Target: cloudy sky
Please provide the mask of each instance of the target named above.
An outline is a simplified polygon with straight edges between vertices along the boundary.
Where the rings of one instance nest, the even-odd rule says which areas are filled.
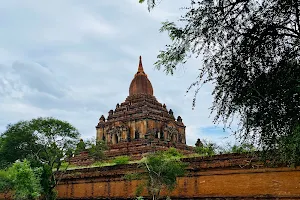
[[[139,4],[137,0],[91,0],[87,1],[77,0],[10,0],[0,2],[0,133],[6,129],[7,124],[39,117],[45,117],[49,116],[68,121],[78,128],[84,138],[95,136],[95,127],[101,114],[107,115],[108,111],[115,108],[116,104],[124,101],[128,94],[129,85],[138,67],[138,57],[142,55],[144,68],[154,88],[154,94],[161,103],[165,103],[169,109],[173,109],[175,116],[181,115],[186,126],[187,143],[193,145],[198,138],[211,140],[218,143],[222,143],[233,138],[228,130],[224,132],[222,124],[218,126],[213,124],[209,108],[212,104],[212,85],[204,86],[197,97],[197,107],[192,111],[192,99],[193,93],[186,95],[186,91],[191,82],[197,78],[198,69],[201,65],[201,59],[192,59],[184,66],[180,66],[174,76],[166,76],[163,71],[155,70],[153,64],[159,51],[170,42],[166,33],[159,33],[161,22],[167,20],[177,20],[183,12],[180,8],[190,1],[163,0],[159,6],[149,13],[146,4]]]

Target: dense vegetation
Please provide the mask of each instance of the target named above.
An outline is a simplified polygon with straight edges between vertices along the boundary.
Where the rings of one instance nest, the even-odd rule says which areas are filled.
[[[5,193],[13,191],[13,198],[19,200],[33,200],[38,199],[41,195],[42,189],[40,180],[42,171],[42,168],[31,168],[30,164],[26,159],[22,162],[15,162],[12,166],[5,170],[0,171],[0,191]]]
[[[60,179],[60,177],[55,176],[55,171],[62,170],[61,166],[65,158],[69,156],[74,151],[79,138],[79,133],[76,128],[67,122],[66,122],[52,118],[38,118],[27,121],[21,121],[15,124],[8,125],[7,130],[1,134],[0,141],[0,165],[2,169],[18,166],[19,166],[18,162],[27,159],[32,169],[41,168],[42,170],[40,177],[40,183],[42,188],[41,195],[48,200],[55,199],[56,194],[54,189]],[[24,167],[29,167],[27,161],[24,161]]]
[[[161,194],[162,189],[165,189],[170,192],[176,187],[176,177],[184,175],[185,171],[186,164],[180,161],[180,158],[183,156],[175,149],[171,147],[168,151],[162,152],[158,152],[150,154],[143,159],[140,164],[140,167],[144,169],[146,172],[144,175],[140,174],[129,174],[124,177],[127,179],[139,179],[143,178],[145,182],[139,185],[135,194],[139,197],[142,193],[145,188],[153,200],[159,199]],[[142,199],[141,197],[138,199]]]
[[[77,155],[81,153],[82,152],[88,152],[89,156],[95,160],[95,161],[99,161],[104,159],[105,158],[104,153],[104,151],[108,149],[108,147],[105,141],[96,141],[96,139],[94,138],[84,141],[82,138],[80,141],[77,145],[74,154]]]
[[[56,199],[55,187],[59,182],[64,173],[69,167],[76,168],[81,166],[71,166],[68,159],[83,152],[88,152],[89,156],[95,160],[95,163],[88,167],[96,167],[134,163],[138,163],[140,167],[144,169],[146,173],[142,174],[132,174],[127,176],[127,178],[144,179],[144,183],[139,186],[137,192],[138,197],[145,188],[148,191],[149,195],[156,199],[160,198],[160,192],[164,189],[171,192],[176,186],[176,177],[184,175],[186,165],[179,159],[186,157],[175,149],[171,148],[164,152],[157,152],[149,155],[138,161],[130,161],[130,157],[126,156],[120,156],[110,160],[104,160],[104,150],[108,149],[104,141],[86,140],[88,141],[79,140],[79,134],[76,128],[67,122],[62,121],[52,118],[39,118],[28,121],[21,121],[8,126],[6,131],[1,134],[0,141],[1,168],[0,173],[0,192],[6,193],[11,191],[14,199]],[[226,148],[222,148],[211,142],[198,140],[195,152],[200,156],[210,156],[222,153],[243,153],[253,151],[254,147],[248,144],[236,145]],[[291,157],[295,152],[291,152]],[[59,176],[56,172],[60,171]]]

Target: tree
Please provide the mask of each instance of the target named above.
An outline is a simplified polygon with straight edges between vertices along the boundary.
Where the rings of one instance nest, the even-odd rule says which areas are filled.
[[[153,200],[159,199],[161,194],[160,194],[162,189],[165,189],[170,192],[175,188],[177,183],[176,178],[184,175],[185,171],[186,164],[180,161],[181,154],[179,152],[175,152],[173,148],[169,151],[163,152],[157,152],[153,154],[149,154],[146,159],[142,159],[141,166],[145,171],[147,175],[143,176],[139,174],[131,174],[124,177],[127,179],[142,179],[146,180],[146,185],[149,195],[151,195]],[[143,190],[143,184],[138,186],[137,196],[140,196]]]
[[[263,151],[261,154],[263,158],[271,160],[269,164],[273,165],[282,164],[287,165],[293,167],[299,166],[300,164],[300,126],[298,126],[297,128],[296,126],[294,133],[292,134],[287,134],[279,138],[279,140],[276,145],[275,144],[272,151]]]
[[[76,147],[75,154],[76,155],[80,154],[80,152],[82,152],[86,150],[86,145],[84,141],[82,140],[84,139],[80,139],[80,140]]]
[[[0,152],[1,168],[3,168],[7,167],[19,159],[21,160],[25,159],[28,155],[33,155],[36,151],[37,153],[39,148],[37,143],[36,142],[38,138],[33,133],[30,122],[28,121],[21,121],[14,124],[10,124],[7,126],[7,130],[5,132],[1,134],[0,141]]]
[[[215,0],[191,0],[191,6],[186,8],[186,14],[180,18],[181,25],[177,25],[173,22],[164,22],[161,31],[167,31],[171,40],[171,45],[167,45],[165,50],[161,51],[155,64],[159,70],[162,66],[166,72],[172,74],[178,65],[184,63],[192,56],[203,56],[203,63],[200,67],[200,73],[197,80],[190,85],[188,92],[192,87],[196,87],[196,92],[194,97],[193,106],[195,106],[197,93],[202,85],[209,82],[214,84],[213,94],[214,99],[211,111],[216,113],[214,122],[224,122],[225,126],[230,126],[234,116],[239,115],[239,127],[236,132],[237,136],[244,140],[249,138],[263,146],[266,151],[273,151],[279,144],[282,137],[289,136],[293,137],[295,130],[299,124],[300,112],[300,95],[299,84],[300,70],[299,59],[300,19],[299,15],[300,7],[300,0],[264,0],[260,1],[248,0]],[[156,0],[147,0],[149,9],[155,6]],[[145,0],[139,0],[140,4]]]
[[[231,152],[234,153],[247,153],[254,152],[255,150],[255,149],[254,145],[246,143],[244,143],[240,145],[233,145],[231,149]]]
[[[28,121],[21,121],[13,125],[9,125],[6,131],[1,136],[1,146],[0,151],[1,159],[6,163],[11,164],[15,161],[20,159],[27,158],[30,160],[32,166],[42,166],[43,170],[41,182],[43,189],[44,195],[46,199],[53,199],[55,195],[54,189],[59,181],[60,177],[56,177],[55,174],[59,170],[63,160],[71,149],[75,149],[76,144],[78,143],[79,133],[76,128],[67,122],[66,122],[52,118],[39,118]]]
[[[203,156],[212,156],[216,154],[217,150],[217,145],[214,143],[204,140],[203,141],[201,146],[196,146],[195,148],[195,152],[200,155]]]
[[[156,4],[156,0],[147,0],[148,8],[149,12]],[[143,3],[146,1],[144,0],[139,0],[139,3]]]
[[[42,189],[40,183],[40,177],[42,172],[42,168],[38,168],[32,169],[30,166],[30,164],[26,159],[22,162],[18,162],[20,161],[15,162],[11,167],[4,171],[0,171],[0,192],[4,192],[13,191],[13,199],[20,200],[32,200],[37,199],[40,197]]]
[[[12,183],[9,177],[7,172],[3,170],[0,170],[0,192],[3,193],[7,194],[12,188],[12,186],[13,188]]]
[[[90,156],[96,160],[100,160],[104,159],[104,151],[108,149],[108,147],[106,143],[104,142],[106,141],[99,140],[101,141],[97,141],[94,139],[87,141],[87,149],[89,153],[89,157]]]
[[[257,150],[255,146],[254,145],[250,143],[245,142],[240,144],[235,144],[233,145],[229,143],[227,143],[227,145],[219,147],[219,153],[223,154],[223,153],[227,154],[232,153],[239,153],[237,154],[246,153],[253,153],[255,156]]]
[[[152,197],[153,200],[161,198],[160,197],[160,193],[163,188],[168,189],[166,190],[171,191],[175,188],[176,184],[176,178],[179,176],[183,176],[185,171],[185,165],[179,160],[171,156],[169,156],[164,153],[160,152],[161,153],[152,154],[146,157],[148,158],[143,162],[144,169],[147,171],[148,175],[147,182],[147,187],[148,191]]]

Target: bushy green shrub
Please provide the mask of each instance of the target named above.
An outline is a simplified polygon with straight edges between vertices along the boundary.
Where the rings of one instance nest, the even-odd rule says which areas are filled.
[[[40,168],[31,169],[30,164],[26,159],[22,162],[16,161],[11,167],[6,170],[4,170],[0,171],[0,192],[4,192],[5,193],[9,191],[13,191],[13,199],[22,200],[32,199],[37,199],[41,196],[42,188],[40,184],[40,179],[42,171],[42,169]]]
[[[254,152],[256,150],[254,146],[254,145],[246,143],[239,145],[233,145],[231,149],[232,153],[247,153]]]
[[[124,164],[128,164],[130,159],[128,156],[120,156],[116,157],[113,161],[113,163],[118,164],[116,165]]]
[[[179,158],[183,157],[183,153],[182,155],[176,148],[171,147],[171,149],[170,147],[167,151],[166,150],[164,154],[167,156],[171,157],[175,157]]]
[[[170,156],[170,152],[166,151],[167,152],[158,152],[154,154],[149,154],[146,160],[142,163],[142,167],[144,168],[147,173],[147,177],[145,178],[147,181],[147,189],[149,194],[155,199],[159,199],[161,188],[166,188],[170,192],[177,186],[176,177],[183,176],[185,172],[185,168],[187,165],[178,159],[174,159],[174,156]],[[175,153],[175,155],[179,155],[175,151],[171,149],[171,152]]]
[[[142,174],[138,173],[128,173],[124,175],[124,179],[129,181],[133,180],[137,180],[142,179]],[[139,196],[138,194],[137,196]]]
[[[75,155],[77,155],[86,150],[86,145],[84,141],[82,140],[84,139],[80,139],[80,141],[77,145],[75,151]]]
[[[0,170],[0,192],[3,193],[9,192],[9,190],[11,190],[13,186],[13,184],[9,176],[8,172],[4,170]]]
[[[94,163],[93,162],[92,167],[99,167],[112,166],[116,164],[112,162],[108,162],[98,161]]]
[[[141,196],[144,190],[144,185],[140,184],[141,185],[138,185],[136,190],[135,193],[136,197],[137,195],[137,199],[141,200],[145,199]]]
[[[90,140],[92,141],[87,141],[87,145],[89,156],[90,156],[96,160],[96,161],[103,160],[105,156],[104,153],[104,151],[108,149],[108,147],[106,143],[104,142],[106,141],[100,141]]]
[[[249,143],[245,143],[235,144],[233,145],[229,143],[226,143],[228,144],[224,146],[219,148],[219,153],[222,154],[239,153],[239,154],[244,153],[252,153],[256,151],[256,149],[254,145]]]
[[[216,154],[217,147],[216,144],[204,140],[203,143],[203,145],[198,147],[195,147],[195,152],[202,156],[212,156]]]
[[[129,181],[134,180],[142,179],[145,181],[139,184],[136,193],[137,199],[142,199],[141,195],[145,188],[148,192],[150,196],[151,195],[153,199],[160,199],[160,191],[164,188],[170,192],[177,186],[176,178],[184,175],[187,164],[182,162],[179,158],[183,155],[174,148],[170,148],[169,150],[165,151],[159,151],[148,155],[139,161],[139,166],[144,169],[146,173],[137,173],[125,174],[124,179]]]

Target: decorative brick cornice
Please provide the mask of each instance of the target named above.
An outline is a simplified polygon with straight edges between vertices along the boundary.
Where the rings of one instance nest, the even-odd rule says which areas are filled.
[[[133,95],[127,97],[124,103],[118,104],[117,105],[115,110],[110,110],[109,115],[106,122],[100,121],[96,127],[101,127],[112,124],[116,122],[122,122],[135,121],[147,119],[151,119],[164,122],[173,122],[179,127],[185,127],[180,116],[178,117],[176,121],[173,115],[173,110],[168,111],[162,104],[158,102],[154,96],[146,94],[137,94]]]

